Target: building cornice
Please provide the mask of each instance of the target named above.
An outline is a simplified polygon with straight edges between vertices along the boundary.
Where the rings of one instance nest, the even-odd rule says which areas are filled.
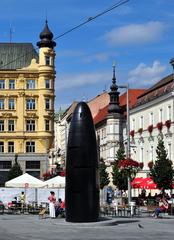
[[[174,93],[172,92],[170,92],[166,94],[152,100],[148,102],[134,108],[130,109],[130,115],[143,110],[151,107],[154,105],[159,104],[159,103],[164,101],[165,100],[173,97],[174,95]]]

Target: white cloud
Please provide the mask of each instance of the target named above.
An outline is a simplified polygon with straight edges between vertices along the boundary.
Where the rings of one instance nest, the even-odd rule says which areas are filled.
[[[59,75],[57,80],[56,81],[57,84],[56,89],[67,89],[79,87],[85,86],[86,87],[90,85],[93,85],[100,82],[101,83],[106,83],[107,80],[111,78],[111,73],[109,72],[94,72],[92,73],[87,73],[71,74]]]
[[[152,21],[147,23],[141,24],[132,24],[125,26],[117,28],[115,28],[109,32],[105,34],[104,38],[109,44],[114,45],[136,44],[142,44],[152,42],[160,38],[163,33],[165,29],[164,24],[161,22],[156,21]]]
[[[98,53],[91,55],[89,55],[83,58],[82,61],[86,63],[90,63],[94,61],[98,62],[102,62],[102,63],[107,61],[111,56],[112,55],[108,52],[109,53]]]
[[[153,66],[147,66],[146,64],[142,63],[139,64],[135,69],[131,70],[128,74],[128,80],[130,84],[136,87],[146,87],[153,84],[157,81],[161,79],[164,72],[166,68],[167,67],[163,65],[157,60],[155,60],[152,65]]]

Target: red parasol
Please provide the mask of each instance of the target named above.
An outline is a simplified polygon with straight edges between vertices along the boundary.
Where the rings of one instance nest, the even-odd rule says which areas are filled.
[[[157,189],[157,185],[154,183],[153,179],[152,179],[148,177],[146,178],[144,178],[142,182],[140,184],[140,188],[149,189]]]
[[[138,178],[133,178],[135,179],[131,182],[131,186],[134,188],[140,188],[140,184],[142,183],[143,179],[144,178],[140,177]]]

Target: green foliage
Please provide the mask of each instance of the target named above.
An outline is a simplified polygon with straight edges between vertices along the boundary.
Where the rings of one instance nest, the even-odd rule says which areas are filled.
[[[120,171],[119,167],[118,166],[119,161],[125,159],[125,153],[124,148],[119,148],[116,154],[116,158],[113,164],[112,169],[112,176],[113,184],[120,190],[127,190],[128,183],[127,182],[127,178],[126,174],[124,170]]]
[[[107,167],[103,159],[102,158],[100,159],[99,168],[100,184],[100,189],[102,189],[110,183],[109,176],[109,175],[106,169]]]
[[[9,171],[8,174],[8,180],[10,180],[19,176],[23,174],[23,172],[20,165],[17,161],[17,157],[15,155],[15,162],[12,167]]]
[[[162,139],[159,139],[158,141],[158,145],[156,150],[157,156],[157,158],[154,165],[153,166],[150,170],[150,173],[154,181],[157,185],[157,188],[162,189],[171,189],[172,187],[172,182],[174,174],[174,172],[172,166],[172,161],[171,161],[167,158],[167,154],[165,148],[164,143]]]

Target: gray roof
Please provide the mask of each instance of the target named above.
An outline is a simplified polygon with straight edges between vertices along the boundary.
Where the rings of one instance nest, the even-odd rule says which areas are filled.
[[[37,61],[38,63],[38,55],[32,44],[33,43],[0,43],[0,70],[10,70],[19,69],[27,66],[30,65],[32,59],[35,58]]]

